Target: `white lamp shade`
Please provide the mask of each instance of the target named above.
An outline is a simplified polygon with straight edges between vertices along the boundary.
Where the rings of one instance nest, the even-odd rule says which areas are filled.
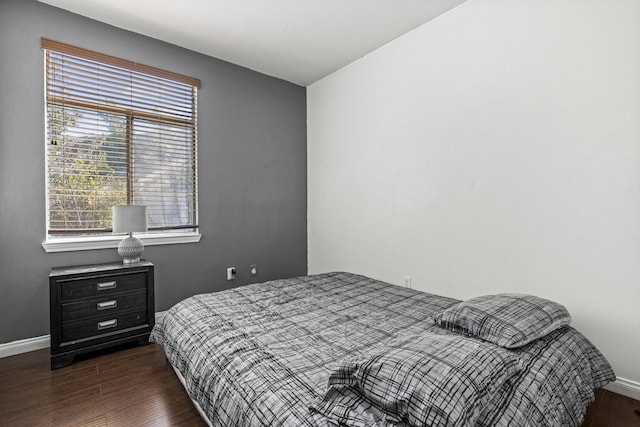
[[[114,233],[119,233],[142,232],[147,231],[147,206],[141,205],[128,205],[124,206],[113,206],[113,218],[112,229]]]

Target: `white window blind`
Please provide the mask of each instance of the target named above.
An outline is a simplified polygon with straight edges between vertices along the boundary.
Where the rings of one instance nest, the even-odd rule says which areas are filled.
[[[110,233],[112,205],[139,204],[147,206],[149,230],[169,232],[173,230],[196,231],[198,226],[197,193],[197,92],[200,82],[196,79],[42,38],[42,46],[45,53],[46,73],[48,236],[88,236]]]

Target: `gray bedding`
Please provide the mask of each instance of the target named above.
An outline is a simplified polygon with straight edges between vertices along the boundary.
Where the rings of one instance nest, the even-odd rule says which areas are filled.
[[[615,379],[610,366],[598,350],[574,328],[563,327],[520,348],[508,350],[475,338],[470,338],[434,325],[433,315],[460,301],[393,285],[362,276],[348,273],[328,273],[254,284],[221,292],[193,296],[175,305],[154,328],[150,339],[162,345],[169,361],[184,376],[187,393],[199,404],[213,426],[255,426],[420,425],[422,419],[433,425],[518,426],[579,426],[587,406],[594,400],[593,390]],[[426,373],[439,370],[460,382],[440,381],[443,386],[431,387],[438,379],[426,381]],[[355,375],[359,368],[383,362],[373,375]],[[457,337],[461,351],[444,344]]]

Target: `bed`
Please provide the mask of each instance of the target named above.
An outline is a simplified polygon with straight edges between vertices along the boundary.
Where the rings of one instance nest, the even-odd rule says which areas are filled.
[[[579,426],[588,405],[594,400],[594,391],[616,378],[602,354],[579,332],[569,325],[570,318],[563,307],[549,301],[509,294],[464,301],[413,290],[350,273],[336,272],[254,284],[215,293],[196,295],[174,305],[154,327],[150,340],[162,345],[168,359],[206,422],[214,426],[381,426],[436,425],[449,426]],[[495,313],[506,313],[513,319],[505,326]],[[529,306],[515,309],[522,300]],[[473,320],[480,313],[484,318]]]

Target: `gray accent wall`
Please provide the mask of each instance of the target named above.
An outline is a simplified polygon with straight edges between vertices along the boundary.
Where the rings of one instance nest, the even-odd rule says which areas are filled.
[[[39,38],[44,37],[199,78],[203,82],[199,91],[199,220],[202,239],[197,243],[145,247],[144,257],[155,263],[156,311],[163,311],[189,295],[222,290],[252,282],[303,275],[307,273],[306,203],[306,88],[166,43],[114,27],[31,0],[1,0],[0,5],[0,344],[49,334],[49,302],[48,275],[51,267],[115,261],[119,259],[115,249],[54,253],[46,253],[40,244],[45,238],[45,144],[43,55]],[[238,270],[237,280],[226,281],[226,266],[235,266]],[[258,277],[249,277],[249,264],[258,264]]]

